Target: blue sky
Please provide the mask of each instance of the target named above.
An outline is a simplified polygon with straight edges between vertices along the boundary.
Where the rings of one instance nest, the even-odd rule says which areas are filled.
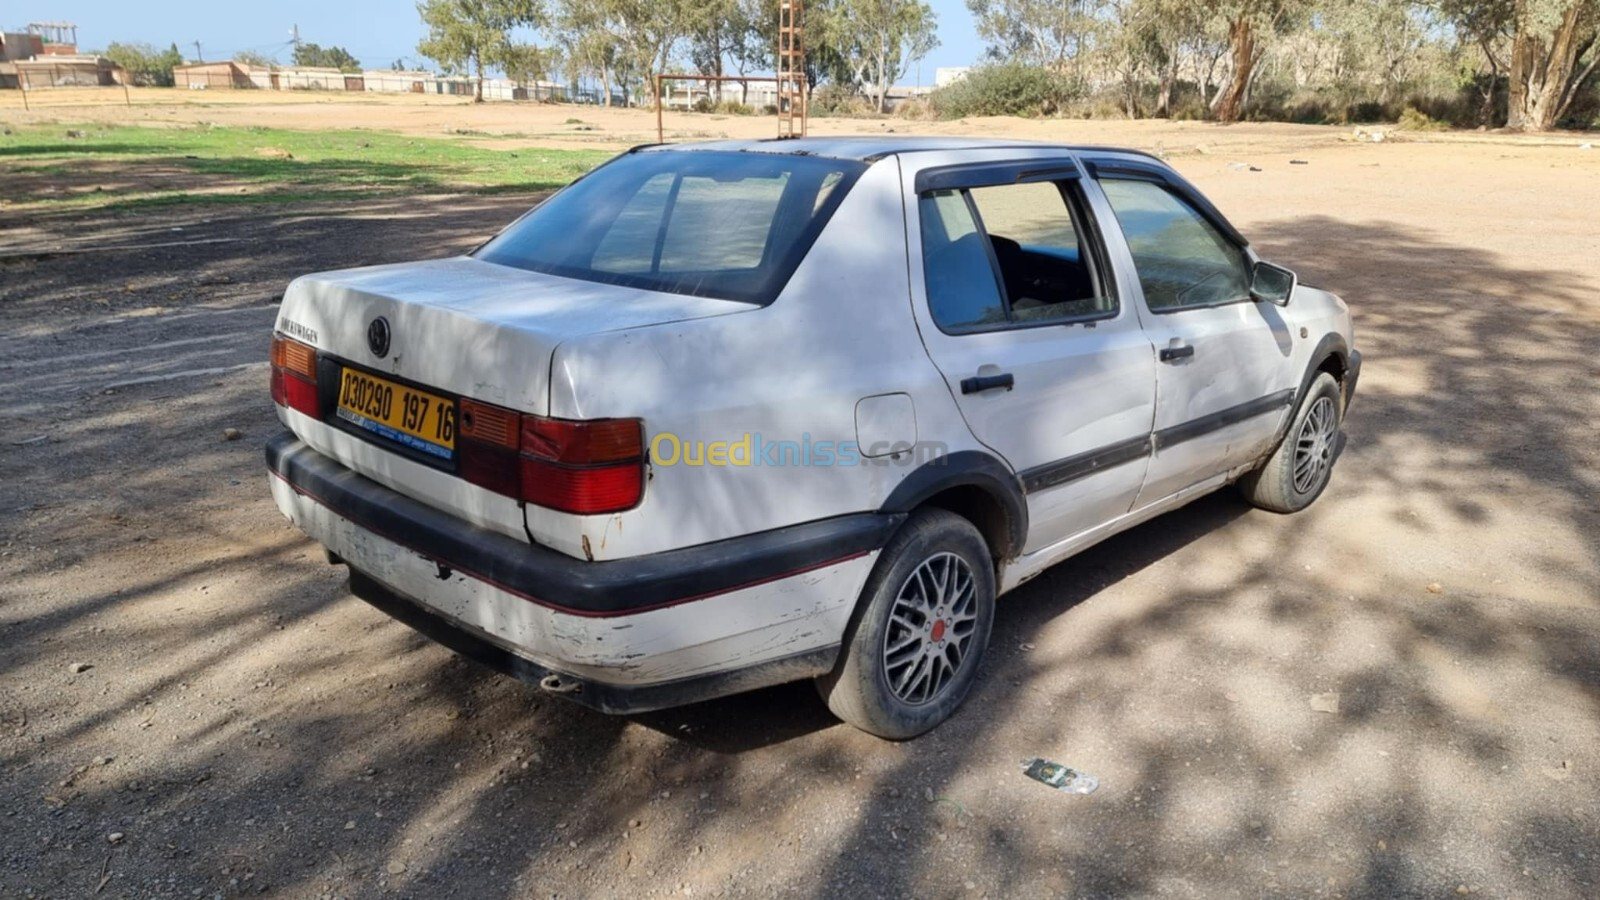
[[[86,49],[102,49],[112,41],[143,42],[164,46],[174,41],[191,59],[195,54],[194,40],[200,41],[206,59],[225,58],[240,50],[256,50],[288,60],[289,27],[298,23],[303,40],[343,46],[370,68],[385,68],[398,57],[416,60],[415,47],[423,32],[413,0],[373,0],[350,2],[331,0],[274,0],[264,3],[221,3],[198,0],[6,0],[0,25],[8,30],[31,21],[70,21],[78,24],[80,45]],[[963,0],[930,0],[938,16],[941,45],[921,65],[922,81],[932,83],[934,67],[969,65],[983,52]],[[900,81],[910,84],[917,80],[915,66]]]

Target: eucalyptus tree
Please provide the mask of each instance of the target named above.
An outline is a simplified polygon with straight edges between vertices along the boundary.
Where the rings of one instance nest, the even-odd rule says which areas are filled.
[[[1060,72],[1075,67],[1094,45],[1096,32],[1103,28],[1108,0],[967,0],[967,6],[973,17],[978,35],[987,43],[987,55],[995,61],[1044,66]],[[1205,0],[1184,0],[1192,6]]]
[[[1437,7],[1454,22],[1459,33],[1481,49],[1494,77],[1505,75],[1510,90],[1506,126],[1517,129],[1544,130],[1553,127],[1570,109],[1580,94],[1592,83],[1600,67],[1600,0],[1438,0]]]
[[[545,23],[545,15],[541,0],[423,0],[416,5],[429,34],[417,47],[420,54],[435,61],[448,72],[469,72],[475,75],[475,102],[482,102],[485,70],[491,67],[502,68],[522,53],[512,34],[519,27],[536,27]]]
[[[653,100],[656,88],[654,75],[666,72],[683,42],[693,34],[701,4],[696,0],[559,0],[553,17],[556,31],[569,59],[586,68],[603,67],[608,98],[613,78],[626,92],[633,78],[641,79],[646,97]]]
[[[905,73],[909,65],[924,57],[937,46],[936,15],[930,6],[921,0],[833,0],[823,8],[821,35],[825,44],[824,53],[834,54],[854,85],[870,94],[877,112],[885,112],[888,89]],[[813,9],[807,8],[808,21],[815,24]],[[807,35],[817,33],[813,27]]]
[[[1516,129],[1547,130],[1563,117],[1600,65],[1600,0],[1516,0],[1513,11],[1514,31],[1509,69],[1510,89],[1507,127]]]

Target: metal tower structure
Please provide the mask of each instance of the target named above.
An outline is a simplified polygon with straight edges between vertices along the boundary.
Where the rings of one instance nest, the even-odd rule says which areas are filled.
[[[779,0],[777,63],[777,102],[779,121],[779,138],[803,137],[806,132],[807,101],[803,41],[803,0]]]

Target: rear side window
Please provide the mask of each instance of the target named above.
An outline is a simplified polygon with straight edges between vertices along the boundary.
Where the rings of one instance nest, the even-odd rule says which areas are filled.
[[[970,192],[994,251],[1014,323],[1070,321],[1115,312],[1115,302],[1097,287],[1097,281],[1063,193],[1063,186],[1048,181],[972,188]]]
[[[1249,299],[1250,273],[1243,252],[1193,207],[1160,185],[1145,181],[1108,179],[1100,181],[1131,251],[1148,307],[1156,312],[1205,307]]]
[[[755,152],[655,151],[625,155],[598,169],[546,201],[480,249],[474,256],[489,262],[597,282],[766,304],[778,294],[865,166],[858,162]]]
[[[1115,298],[1102,289],[1089,243],[1079,237],[1070,184],[1043,181],[924,192],[919,199],[926,289],[931,315],[943,330],[953,333],[989,330],[1001,327],[1074,322],[1114,315],[1117,309]]]
[[[975,217],[963,191],[939,191],[922,195],[919,201],[927,294],[931,313],[937,324],[948,331],[972,331],[1006,323],[1006,312],[984,237],[977,229]]]

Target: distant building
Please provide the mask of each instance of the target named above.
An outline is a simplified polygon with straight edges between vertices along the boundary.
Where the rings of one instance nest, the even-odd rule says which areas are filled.
[[[970,71],[970,67],[939,67],[935,69],[935,87],[945,87],[965,78]]]
[[[173,68],[174,83],[177,88],[202,89],[261,89],[433,94],[469,97],[476,95],[476,78],[443,75],[417,70],[369,70],[359,73],[346,73],[331,67],[277,66],[254,66],[234,61],[185,64]],[[490,100],[567,99],[567,86],[544,80],[523,85],[504,78],[485,78],[483,84],[484,98]]]
[[[709,102],[743,103],[757,110],[777,104],[777,86],[770,81],[750,81],[747,89],[738,81],[711,82],[695,80],[691,75],[678,78],[668,78],[662,98],[663,105],[668,108],[691,109],[702,100]]]
[[[478,83],[475,77],[441,75],[424,72],[402,72],[378,70],[364,72],[365,90],[372,92],[399,92],[471,97],[476,96]],[[524,84],[504,78],[485,78],[482,83],[483,99],[488,100],[568,100],[568,87],[553,82],[537,81]]]
[[[927,97],[936,88],[927,86],[895,85],[888,88],[885,94],[885,110],[892,112],[906,102]]]
[[[411,93],[429,93],[428,86],[435,78],[433,74],[425,71],[407,70],[367,70],[362,73],[365,89],[370,92]]]
[[[75,87],[120,85],[129,82],[126,70],[109,59],[101,56],[78,54],[39,55],[31,59],[9,63],[15,70],[16,85],[28,90],[51,87]]]
[[[26,60],[43,53],[44,44],[41,36],[27,32],[0,32],[0,62],[8,62]]]
[[[193,89],[246,89],[259,87],[252,77],[252,69],[260,69],[266,75],[270,75],[271,70],[264,67],[250,66],[232,61],[193,63],[175,66],[172,71],[175,87]],[[267,87],[271,86],[269,77]]]
[[[54,56],[78,56],[77,43],[76,24],[68,22],[35,22],[27,24],[27,32],[40,38],[40,46],[34,55],[39,56],[49,55]]]
[[[15,62],[28,60],[41,53],[43,46],[42,38],[38,35],[25,32],[2,32],[0,36],[0,89],[15,89],[21,86]]]
[[[287,66],[276,69],[279,90],[363,90],[361,75],[348,76],[340,70],[333,67]],[[353,87],[346,83],[351,80],[355,82]]]
[[[76,24],[62,22],[36,22],[28,24],[26,32],[0,32],[0,88],[4,89],[118,85],[127,83],[127,73],[122,67],[102,56],[77,53]]]

